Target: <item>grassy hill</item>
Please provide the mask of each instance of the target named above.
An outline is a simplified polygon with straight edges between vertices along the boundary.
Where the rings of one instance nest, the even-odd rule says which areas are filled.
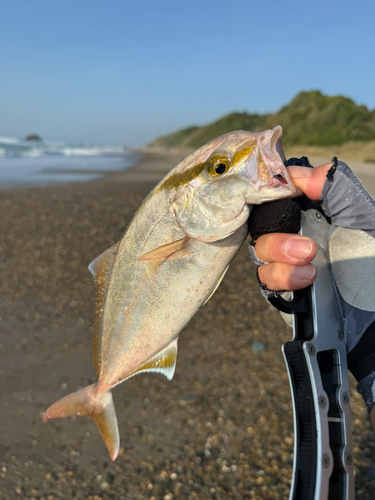
[[[263,115],[233,112],[212,123],[203,127],[194,126],[157,139],[147,146],[158,148],[195,149],[221,135],[230,131],[237,130],[261,131],[279,124],[284,128],[284,136],[283,141],[285,145],[335,146],[354,141],[366,142],[375,140],[375,110],[369,111],[365,105],[358,105],[350,99],[342,96],[327,96],[318,91],[300,92],[289,104],[275,113]]]

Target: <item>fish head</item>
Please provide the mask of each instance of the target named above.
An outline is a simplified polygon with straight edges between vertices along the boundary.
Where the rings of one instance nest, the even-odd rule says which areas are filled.
[[[279,199],[299,196],[302,192],[292,184],[284,164],[285,156],[282,145],[282,128],[278,126],[273,129],[255,133],[246,131],[237,131],[226,134],[208,143],[183,161],[164,182],[171,190],[171,210],[176,221],[186,235],[199,240],[209,242],[225,238],[241,227],[248,219],[252,205]]]

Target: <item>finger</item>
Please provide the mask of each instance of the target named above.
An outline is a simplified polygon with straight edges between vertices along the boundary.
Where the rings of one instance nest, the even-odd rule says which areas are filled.
[[[310,200],[317,200],[321,197],[323,186],[325,182],[327,173],[332,164],[333,163],[329,163],[315,168],[311,168],[295,166],[288,167],[288,172],[294,185],[302,190]]]
[[[258,269],[258,275],[261,282],[266,285],[269,290],[298,290],[306,287],[314,281],[317,275],[317,270],[311,263],[303,266],[294,266],[283,263],[276,262],[266,265],[261,265]]]
[[[307,264],[315,257],[317,250],[315,242],[311,239],[307,237],[294,234],[273,233],[260,236],[257,240],[255,246],[255,251],[259,259],[265,262],[280,262],[299,266]]]

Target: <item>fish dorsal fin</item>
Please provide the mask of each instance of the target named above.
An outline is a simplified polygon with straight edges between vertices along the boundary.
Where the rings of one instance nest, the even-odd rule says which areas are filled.
[[[167,377],[168,380],[172,380],[175,371],[177,355],[177,346],[178,338],[176,338],[161,351],[157,355],[153,357],[128,377],[129,378],[139,373],[144,372],[153,372],[160,373]]]
[[[214,294],[222,281],[229,267],[228,265],[223,272],[219,277],[211,292],[208,297],[202,305],[202,307],[207,303]]]
[[[138,258],[138,262],[143,262],[154,261],[170,257],[178,251],[182,249],[189,243],[190,239],[187,235],[185,237],[176,241],[159,247],[145,254]]]
[[[112,246],[105,251],[96,258],[89,264],[88,268],[92,274],[96,283],[98,279],[98,275],[103,276],[103,271],[104,267],[107,271],[110,267],[110,271],[112,271],[113,265],[118,248],[119,244],[120,243],[116,243],[116,244]]]
[[[102,323],[105,299],[107,292],[109,280],[112,272],[116,254],[118,249],[119,242],[108,249],[91,262],[88,267],[94,278],[97,292],[96,301],[96,308],[93,345],[93,355],[96,372],[99,374],[100,370],[100,348],[102,329]]]

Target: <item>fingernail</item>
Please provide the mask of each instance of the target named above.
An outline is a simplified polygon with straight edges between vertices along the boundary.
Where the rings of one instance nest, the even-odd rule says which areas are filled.
[[[287,256],[298,259],[304,259],[308,257],[311,253],[313,249],[312,241],[308,238],[304,238],[300,236],[301,237],[292,237],[287,239],[282,245],[282,249]]]
[[[314,279],[317,273],[316,267],[311,264],[309,264],[305,266],[297,266],[293,268],[292,273],[294,278],[305,281],[310,281]]]

